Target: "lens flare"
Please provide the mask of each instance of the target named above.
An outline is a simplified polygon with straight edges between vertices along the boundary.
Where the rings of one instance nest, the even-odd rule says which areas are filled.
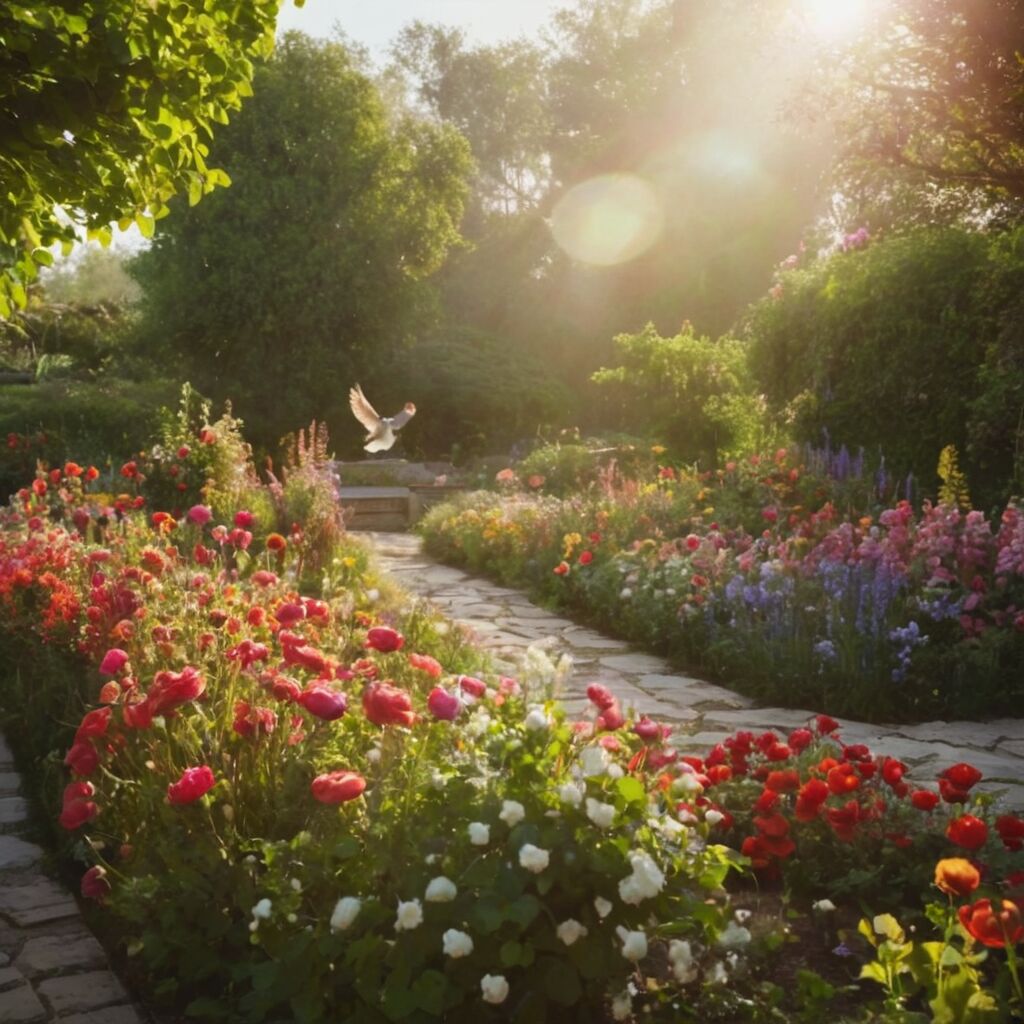
[[[870,0],[802,0],[804,15],[809,26],[814,33],[823,38],[837,40],[852,35],[863,25],[869,12]]]
[[[616,173],[592,178],[570,189],[552,211],[550,226],[555,240],[565,252],[578,261],[599,266],[613,266],[636,258],[652,246],[661,234],[664,218],[661,204],[654,190],[644,179],[632,174]]]

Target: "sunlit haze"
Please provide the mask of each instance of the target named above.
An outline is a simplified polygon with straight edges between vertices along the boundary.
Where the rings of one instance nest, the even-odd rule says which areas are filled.
[[[808,25],[815,34],[825,39],[839,40],[857,31],[865,23],[871,4],[871,0],[802,0],[805,15]]]

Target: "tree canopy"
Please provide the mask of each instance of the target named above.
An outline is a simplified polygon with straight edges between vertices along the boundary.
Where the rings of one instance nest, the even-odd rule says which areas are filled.
[[[70,247],[83,227],[94,237],[109,238],[110,223],[137,223],[145,236],[152,234],[155,219],[165,215],[170,197],[184,192],[193,204],[213,189],[230,181],[225,172],[207,163],[214,124],[224,124],[250,92],[255,60],[271,52],[279,0],[199,0],[187,4],[174,0],[80,0],[74,3],[46,0],[29,4],[0,0],[0,180],[4,201],[0,214],[0,317],[26,302],[25,286],[34,279],[37,267],[53,262],[49,247],[60,241]]]
[[[142,344],[148,353],[166,358],[209,397],[233,399],[252,439],[269,447],[314,417],[350,427],[347,389],[358,378],[379,408],[417,398],[396,393],[395,361],[405,345],[433,321],[436,306],[433,287],[425,280],[461,240],[458,229],[471,166],[467,145],[454,129],[390,115],[373,83],[357,69],[344,46],[287,34],[269,61],[256,72],[253,100],[218,135],[212,154],[232,174],[233,184],[194,208],[181,209],[162,223],[150,251],[138,257],[135,271],[145,290]]]

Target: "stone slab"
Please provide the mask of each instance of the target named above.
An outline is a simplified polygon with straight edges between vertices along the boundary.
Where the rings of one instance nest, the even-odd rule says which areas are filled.
[[[28,804],[21,796],[6,796],[0,798],[0,829],[23,824],[26,820],[28,815]]]
[[[16,794],[20,790],[21,782],[20,775],[15,772],[0,772],[0,795]]]
[[[49,973],[105,967],[107,963],[106,955],[102,947],[90,934],[83,932],[78,935],[58,936],[48,935],[31,938],[26,942],[15,962],[15,966],[28,977],[33,978]]]
[[[0,968],[0,993],[13,988],[27,984],[27,979],[19,970],[11,966]],[[5,997],[0,994],[0,1003],[1,1005]]]
[[[41,1001],[30,986],[26,984],[11,991],[5,992],[0,997],[0,1024],[34,1024],[45,1021],[49,1016]]]
[[[47,878],[37,877],[31,883],[0,889],[0,913],[23,928],[46,922],[79,915],[77,905],[65,889]]]
[[[0,768],[9,769],[14,766],[14,759],[13,754],[4,736],[0,734]]]
[[[663,659],[650,655],[632,652],[627,654],[617,655],[611,655],[601,658],[601,663],[608,667],[628,674],[640,676],[647,674],[665,673],[668,664]]]
[[[37,990],[59,1016],[97,1010],[104,1007],[128,1002],[127,994],[120,982],[111,971],[93,971],[84,973],[48,979],[39,984]]]
[[[43,852],[39,846],[10,835],[0,835],[0,870],[14,870],[30,867],[38,863],[42,857]]]
[[[105,1007],[101,1010],[83,1013],[77,1013],[60,1019],[60,1024],[142,1024],[142,1019],[134,1007],[127,1005]]]

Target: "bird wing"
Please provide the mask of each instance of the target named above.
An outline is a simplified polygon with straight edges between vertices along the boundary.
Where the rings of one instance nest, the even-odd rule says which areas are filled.
[[[372,434],[380,425],[380,417],[362,393],[360,385],[356,384],[349,392],[350,407],[355,418]]]
[[[415,414],[415,409],[411,410],[405,408],[389,419],[392,430],[396,431],[405,425]]]

